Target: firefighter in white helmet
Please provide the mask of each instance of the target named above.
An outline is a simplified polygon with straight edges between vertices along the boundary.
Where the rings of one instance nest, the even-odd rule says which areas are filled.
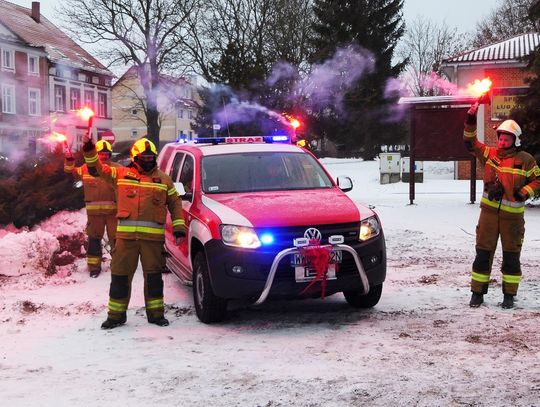
[[[98,177],[90,175],[87,164],[76,167],[74,158],[70,151],[66,151],[64,166],[64,171],[71,174],[77,179],[82,180],[87,218],[86,232],[88,237],[87,262],[90,277],[94,278],[99,276],[102,268],[102,239],[106,230],[110,247],[114,249],[117,222],[116,215],[116,194],[113,185]],[[99,140],[96,144],[96,149],[100,161],[105,164],[112,167],[120,167],[120,164],[110,161],[112,154],[112,147],[110,143],[104,140]]]
[[[476,308],[482,304],[489,285],[493,257],[500,235],[503,253],[502,266],[502,282],[503,300],[501,304],[503,308],[512,308],[521,278],[520,256],[525,229],[524,222],[525,201],[540,191],[540,170],[530,153],[517,149],[520,145],[521,127],[513,120],[505,120],[496,128],[497,138],[497,147],[489,147],[477,140],[476,119],[478,104],[474,104],[468,111],[464,132],[464,139],[467,149],[474,153],[484,168],[484,189],[480,204],[481,209],[476,234],[476,256],[472,266],[471,285],[472,296],[469,305]]]
[[[86,138],[83,147],[86,162],[88,166],[95,169],[99,175],[117,187],[117,214],[118,222],[115,248],[113,252],[111,264],[111,281],[109,294],[108,317],[101,325],[102,329],[111,329],[126,323],[126,315],[131,293],[131,283],[140,259],[144,278],[144,295],[148,323],[166,327],[169,323],[164,314],[163,284],[162,274],[165,264],[164,252],[165,226],[167,209],[171,215],[173,233],[179,243],[185,236],[185,225],[182,215],[181,200],[169,176],[157,168],[157,148],[150,140],[143,138],[135,142],[130,151],[132,163],[127,167],[115,168],[102,164],[97,158],[96,150],[91,139]]]

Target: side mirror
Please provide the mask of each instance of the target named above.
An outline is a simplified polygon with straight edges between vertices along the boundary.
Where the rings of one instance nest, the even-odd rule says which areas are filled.
[[[337,179],[337,184],[342,191],[344,192],[348,192],[352,190],[353,188],[353,184],[351,178],[346,176],[338,176]]]

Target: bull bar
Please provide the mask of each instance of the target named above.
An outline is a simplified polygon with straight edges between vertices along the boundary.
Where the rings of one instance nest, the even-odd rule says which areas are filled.
[[[275,275],[279,264],[284,257],[293,254],[299,254],[300,252],[298,248],[294,247],[285,249],[279,252],[274,259],[265,283],[264,289],[259,297],[255,302],[254,305],[260,305],[267,299],[273,284]],[[332,249],[339,249],[347,252],[351,254],[355,262],[362,284],[363,290],[362,294],[364,295],[368,293],[370,289],[368,279],[362,264],[356,251],[351,246],[343,244],[336,244],[332,245],[329,244],[320,246]]]

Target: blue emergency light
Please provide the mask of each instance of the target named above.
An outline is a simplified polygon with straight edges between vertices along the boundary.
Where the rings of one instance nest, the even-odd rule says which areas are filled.
[[[265,232],[267,233],[263,233],[260,237],[260,240],[263,245],[272,245],[270,244],[274,243],[274,237],[271,233]]]

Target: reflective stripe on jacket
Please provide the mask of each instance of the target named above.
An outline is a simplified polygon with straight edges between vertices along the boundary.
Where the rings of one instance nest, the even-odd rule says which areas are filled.
[[[75,168],[74,160],[65,160],[64,165],[64,171],[71,174],[77,179],[83,181],[83,187],[85,204],[88,215],[108,215],[116,213],[116,192],[113,184],[105,181],[104,179],[90,175],[86,164]],[[111,162],[106,163],[112,167],[116,167],[121,165]]]
[[[515,148],[507,149],[498,149],[494,147],[488,147],[477,139],[476,125],[465,123],[464,138],[469,150],[474,153],[484,167],[484,193],[480,203],[480,207],[495,209],[509,213],[519,214],[524,212],[525,204],[516,200],[515,196],[516,191],[530,198],[540,191],[540,169],[532,156],[524,151],[519,151]],[[501,201],[489,201],[487,193],[489,185],[497,180],[501,183],[504,191]]]
[[[185,225],[182,215],[182,209],[181,200],[169,176],[156,168],[150,173],[139,172],[135,166],[114,168],[99,161],[95,149],[84,153],[87,165],[95,168],[102,178],[115,184],[117,192],[117,216],[119,220],[116,238],[133,240],[135,239],[164,241],[165,223],[168,209],[171,214],[173,230],[182,230]]]

